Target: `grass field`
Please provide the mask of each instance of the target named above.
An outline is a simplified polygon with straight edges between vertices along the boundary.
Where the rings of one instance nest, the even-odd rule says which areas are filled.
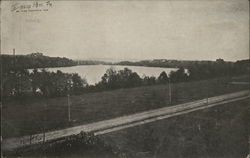
[[[17,155],[14,156],[51,157],[67,157],[96,158],[107,157],[111,158],[115,157],[142,158],[223,158],[235,158],[246,157],[248,151],[249,117],[249,104],[250,99],[248,99],[198,111],[183,115],[131,128],[104,135],[97,137],[104,142],[105,146],[99,144],[87,146],[83,144],[79,140],[53,145],[45,150],[41,149],[35,150]]]
[[[230,78],[222,78],[218,79],[215,79],[203,81],[190,82],[174,84],[172,86],[172,104],[169,104],[168,85],[158,85],[116,90],[102,92],[88,93],[76,96],[70,96],[71,110],[71,117],[74,122],[68,122],[67,118],[68,112],[67,101],[67,97],[45,99],[39,98],[28,98],[20,100],[16,100],[5,102],[3,106],[2,125],[3,138],[19,136],[38,133],[45,131],[58,129],[76,125],[98,121],[147,110],[161,107],[174,105],[176,104],[209,97],[246,89],[249,89],[249,86],[243,85],[237,85],[227,84],[233,80]],[[244,77],[240,80],[247,80],[247,77]]]

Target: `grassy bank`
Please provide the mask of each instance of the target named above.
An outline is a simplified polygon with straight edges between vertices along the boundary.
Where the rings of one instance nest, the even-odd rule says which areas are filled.
[[[210,80],[172,84],[172,101],[171,105],[169,104],[168,85],[161,85],[149,86],[126,89],[122,89],[102,92],[88,93],[76,96],[70,96],[71,112],[71,118],[74,122],[69,123],[67,119],[68,112],[67,97],[44,99],[31,98],[27,99],[9,101],[4,104],[2,120],[3,120],[3,138],[12,137],[38,133],[45,131],[58,129],[81,124],[93,122],[125,115],[166,106],[169,106],[181,103],[204,98],[223,94],[250,88],[249,86],[243,85],[236,85],[228,84],[233,80],[230,78],[219,78]]]

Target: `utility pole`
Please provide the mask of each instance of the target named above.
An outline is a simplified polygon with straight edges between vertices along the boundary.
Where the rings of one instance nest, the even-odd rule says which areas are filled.
[[[16,74],[18,76],[17,79],[18,77],[17,83],[18,81],[17,86],[18,84],[18,90],[17,88],[18,93],[21,93],[22,87],[21,89],[22,85],[22,81],[21,83],[22,77],[21,71],[20,74],[17,73],[16,68],[16,58],[15,47],[13,50],[14,64],[14,69],[15,73],[14,71],[16,77]]]
[[[0,50],[0,66],[1,72],[0,73],[1,81],[0,79],[1,84],[0,82],[1,86],[1,95],[0,93],[1,100],[0,104],[1,108],[1,112],[0,110],[1,116],[1,120],[0,123],[1,121],[1,126],[2,128],[3,122],[2,123],[2,118],[3,114],[2,116],[3,102],[3,72],[2,65],[3,67],[2,61],[3,63],[2,58],[2,54]],[[2,135],[1,133],[1,141],[0,139],[1,143],[3,141],[2,136]],[[3,157],[3,153],[1,149],[1,157]],[[3,132],[2,129],[1,127],[1,129],[0,130],[2,134]]]
[[[169,102],[171,105],[172,101],[171,96],[172,98],[171,89],[171,81],[169,76]]]
[[[206,103],[207,105],[208,103],[208,93],[207,91]]]
[[[69,97],[70,95],[68,93],[67,97],[68,109],[68,121],[70,122],[71,121],[70,110],[70,102]]]
[[[17,91],[18,94],[20,92],[20,88],[19,90],[20,87],[19,84],[19,79],[18,78],[17,75],[18,75],[16,69],[16,59],[15,48],[13,48],[13,62],[14,68],[15,82],[15,88],[14,95]],[[18,79],[17,81],[16,79],[17,79]]]
[[[16,69],[15,64],[16,66],[16,60],[15,51],[15,47],[13,50],[14,64],[13,62],[14,66],[14,69]]]
[[[208,100],[209,94],[208,95],[209,89],[210,88],[206,87],[206,104],[208,104]]]

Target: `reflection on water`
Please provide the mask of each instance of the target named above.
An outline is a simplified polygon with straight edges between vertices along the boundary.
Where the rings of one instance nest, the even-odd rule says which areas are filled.
[[[138,75],[142,77],[144,75],[149,76],[153,76],[158,77],[162,71],[165,71],[167,74],[171,72],[169,71],[175,71],[178,69],[174,68],[165,68],[153,67],[133,66],[128,66],[110,65],[80,65],[80,66],[52,68],[49,68],[46,70],[55,72],[58,70],[59,70],[65,73],[78,73],[81,77],[86,79],[88,83],[88,84],[93,85],[98,82],[101,81],[101,77],[105,74],[106,70],[112,67],[113,69],[117,70],[121,70],[125,68],[126,67],[137,73]]]

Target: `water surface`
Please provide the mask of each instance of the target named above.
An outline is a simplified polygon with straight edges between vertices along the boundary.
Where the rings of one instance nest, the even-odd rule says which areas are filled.
[[[126,67],[137,73],[140,77],[143,77],[144,75],[148,76],[152,76],[157,77],[159,76],[161,72],[165,71],[168,75],[171,71],[175,71],[178,69],[174,68],[166,68],[152,67],[134,66],[130,66],[110,65],[78,65],[80,66],[65,67],[47,68],[48,71],[55,72],[58,70],[59,70],[65,73],[78,73],[81,77],[86,79],[88,83],[88,84],[93,85],[98,82],[101,81],[101,78],[105,73],[107,69],[112,68],[116,70],[122,70]]]

